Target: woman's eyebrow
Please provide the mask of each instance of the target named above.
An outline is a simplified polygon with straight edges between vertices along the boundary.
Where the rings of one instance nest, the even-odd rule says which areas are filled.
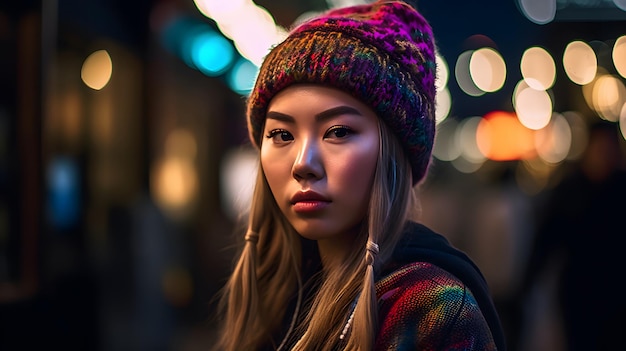
[[[321,112],[315,115],[316,120],[322,120],[330,118],[341,115],[355,115],[362,116],[362,113],[360,111],[353,107],[345,105],[341,105]]]
[[[272,119],[281,121],[286,122],[293,122],[296,120],[291,116],[280,112],[274,111],[268,111],[266,115],[266,119]]]
[[[319,121],[332,118],[337,116],[344,115],[355,115],[362,116],[362,113],[360,111],[353,107],[345,105],[334,107],[320,112],[315,115],[315,119]],[[295,118],[287,114],[282,113],[277,111],[268,111],[266,115],[266,119],[272,119],[287,122],[293,123],[295,120]]]

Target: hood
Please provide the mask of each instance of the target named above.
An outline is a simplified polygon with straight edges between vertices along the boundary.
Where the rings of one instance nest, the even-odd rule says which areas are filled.
[[[405,227],[403,235],[396,248],[389,263],[381,270],[381,276],[385,276],[401,266],[416,262],[429,262],[451,273],[468,286],[475,297],[492,332],[494,340],[499,350],[506,350],[503,330],[486,281],[476,264],[463,252],[452,246],[446,238],[421,224],[410,221]]]

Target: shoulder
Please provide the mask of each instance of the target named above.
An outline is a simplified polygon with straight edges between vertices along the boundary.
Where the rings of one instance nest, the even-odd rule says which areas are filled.
[[[377,281],[376,288],[380,307],[383,308],[391,304],[410,304],[415,309],[428,309],[440,304],[449,309],[452,305],[462,303],[476,305],[476,301],[471,292],[462,281],[447,271],[429,262],[414,262],[401,267]]]
[[[447,271],[429,262],[415,262],[403,266],[382,278],[376,284],[379,307],[379,331],[377,339],[377,349],[385,349],[392,348],[397,350],[438,349],[496,350],[489,328],[472,292],[462,281]]]

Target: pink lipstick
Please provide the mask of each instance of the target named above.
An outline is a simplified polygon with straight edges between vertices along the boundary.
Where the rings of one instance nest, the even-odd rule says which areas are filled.
[[[331,201],[327,198],[322,195],[312,191],[297,192],[290,200],[294,211],[300,213],[309,213],[319,211],[323,209],[329,205]]]

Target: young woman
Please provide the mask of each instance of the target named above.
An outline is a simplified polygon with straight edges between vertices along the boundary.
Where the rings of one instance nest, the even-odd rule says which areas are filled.
[[[232,276],[225,287],[222,303],[223,327],[217,349],[226,350],[505,350],[501,328],[484,279],[476,266],[464,254],[451,247],[446,240],[415,221],[416,205],[413,188],[422,181],[428,169],[435,131],[435,48],[431,27],[413,7],[399,1],[380,1],[370,4],[332,10],[295,28],[284,42],[275,47],[265,59],[248,102],[248,125],[252,142],[260,151],[260,164],[245,237],[245,245]]]

